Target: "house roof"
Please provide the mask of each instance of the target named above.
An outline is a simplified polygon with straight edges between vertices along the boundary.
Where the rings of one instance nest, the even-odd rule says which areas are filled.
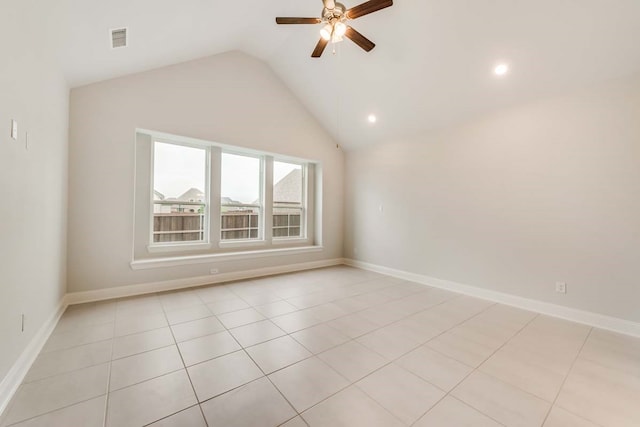
[[[193,0],[140,0],[83,1],[59,0],[49,6],[41,5],[38,13],[49,13],[51,39],[56,41],[66,77],[72,87],[237,49],[265,61],[327,130],[347,149],[432,129],[507,106],[640,71],[639,27],[640,0],[527,1],[397,0],[392,7],[360,18],[351,24],[378,45],[368,54],[349,41],[337,44],[335,55],[330,46],[320,60],[309,57],[319,38],[319,25],[275,25],[274,16],[318,16],[322,7],[321,0],[252,0],[224,2]],[[125,26],[129,29],[129,46],[122,49],[110,49],[108,30]],[[497,79],[492,73],[493,66],[502,60],[510,64],[509,76]],[[370,113],[377,114],[378,120],[374,127],[365,120]],[[345,1],[350,8],[361,1]]]
[[[302,186],[302,169],[294,169],[274,185],[273,196],[274,202],[282,202],[299,203],[301,202]]]

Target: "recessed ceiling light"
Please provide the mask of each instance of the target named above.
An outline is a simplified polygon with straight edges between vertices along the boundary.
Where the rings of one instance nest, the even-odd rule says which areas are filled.
[[[370,114],[367,119],[369,123],[375,123],[377,121],[377,117],[373,114]]]
[[[494,69],[494,74],[498,76],[503,76],[508,73],[509,69],[509,67],[507,64],[503,63],[496,65],[496,67]]]

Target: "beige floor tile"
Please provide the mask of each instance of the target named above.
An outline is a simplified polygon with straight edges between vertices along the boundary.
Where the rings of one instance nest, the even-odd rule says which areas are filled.
[[[600,425],[622,427],[640,425],[640,377],[630,375],[625,372],[578,358],[559,394],[556,404],[560,407]]]
[[[78,346],[111,339],[114,335],[114,324],[111,323],[94,325],[71,331],[52,334],[43,348],[42,353],[45,353],[51,351],[62,350]]]
[[[150,424],[149,427],[207,427],[207,425],[199,405],[196,405],[189,408]]]
[[[304,412],[302,416],[311,427],[335,427],[339,426],[350,427],[399,427],[404,425],[401,421],[396,418],[363,392],[356,387],[352,386],[338,393],[326,400]]]
[[[113,342],[113,359],[118,359],[147,351],[175,344],[173,336],[169,327],[139,333],[115,338]]]
[[[412,424],[423,415],[444,396],[445,392],[428,383],[417,376],[393,364],[390,364],[375,372],[356,383],[357,386],[395,416],[408,425]]]
[[[187,369],[200,403],[204,401],[247,383],[263,376],[260,370],[244,351],[239,351],[234,353],[229,354],[192,366]]]
[[[237,296],[224,285],[212,285],[212,286],[196,288],[194,291],[204,303],[210,303],[232,299],[238,298]]]
[[[99,397],[66,407],[29,420],[12,425],[12,427],[54,427],[58,426],[63,427],[69,426],[96,427],[103,427],[105,413],[106,395]]]
[[[565,368],[555,366],[552,357],[545,357],[513,347],[505,346],[483,363],[478,369],[483,372],[530,393],[549,402],[554,401],[569,370],[569,365]]]
[[[265,320],[232,329],[229,331],[238,341],[243,347],[248,347],[285,335],[286,333],[272,322],[269,320]]]
[[[344,343],[350,340],[350,338],[325,324],[320,324],[294,333],[290,335],[315,355]]]
[[[387,296],[380,295],[375,293],[367,293],[340,299],[333,302],[334,304],[351,314],[355,312],[361,311],[389,301],[391,298]]]
[[[324,322],[338,318],[349,314],[348,312],[337,305],[333,303],[327,303],[307,309],[307,312],[311,313],[311,314]]]
[[[62,374],[26,384],[21,385],[13,399],[12,404],[4,422],[10,424],[47,413],[67,406],[98,397],[106,393],[109,364],[107,363]]]
[[[312,357],[269,375],[269,377],[277,387],[294,407],[299,413],[321,401],[345,387],[349,384],[347,380],[326,364],[316,357]]]
[[[217,315],[221,314],[228,313],[240,310],[250,308],[249,304],[243,300],[237,297],[232,298],[234,299],[227,299],[206,304],[208,308],[213,314]]]
[[[409,353],[396,361],[397,364],[415,374],[434,385],[445,391],[450,391],[474,370],[472,368],[454,359],[432,350],[426,346],[422,346],[417,349]]]
[[[317,356],[346,378],[353,382],[360,379],[388,363],[386,359],[362,345],[354,341],[351,341],[322,353]]]
[[[309,351],[291,337],[287,336],[283,336],[248,348],[246,350],[252,358],[265,374],[268,374],[304,359],[312,355]]]
[[[280,297],[274,294],[266,292],[261,292],[253,294],[247,295],[242,297],[246,302],[252,306],[258,306],[268,304],[282,300]]]
[[[540,315],[529,324],[512,339],[509,342],[510,345],[519,347],[530,352],[553,357],[559,364],[561,362],[570,366],[583,345],[588,334],[591,328],[587,326],[574,323],[563,320]]]
[[[301,311],[294,312],[271,318],[273,322],[287,333],[291,333],[322,323],[322,321],[310,313]]]
[[[597,425],[565,410],[559,407],[554,406],[548,416],[544,424],[544,427],[598,427]]]
[[[275,427],[280,425],[295,416],[296,412],[266,377],[257,380],[212,399],[202,403],[202,409],[210,426],[241,427],[252,426]]]
[[[266,317],[270,318],[293,312],[298,310],[295,306],[285,301],[278,301],[272,303],[256,306],[255,309]]]
[[[468,334],[459,335],[452,330],[429,341],[426,345],[431,348],[472,367],[477,367],[494,353],[497,348],[494,342],[483,341],[481,336],[476,336],[471,339]]]
[[[323,287],[321,285],[307,284],[300,286],[290,286],[275,290],[274,293],[280,297],[284,299],[292,298],[304,295],[322,291]]]
[[[385,304],[377,306],[358,312],[358,315],[373,323],[379,327],[385,326],[407,317],[414,313],[406,313],[401,309],[390,306],[391,303],[385,303]]]
[[[357,338],[380,327],[376,324],[366,319],[357,313],[356,313],[327,322],[327,325],[337,330],[351,338]]]
[[[217,333],[196,338],[195,339],[178,343],[178,347],[186,366],[190,366],[242,349],[235,339],[226,331],[222,331]]]
[[[401,325],[393,324],[363,335],[355,340],[389,360],[394,360],[398,358],[425,343],[416,337],[406,328]]]
[[[457,399],[447,396],[442,400],[414,424],[414,427],[501,427],[501,424],[481,413]]]
[[[640,377],[640,338],[632,337],[601,330],[594,329],[582,349],[580,356],[582,359],[589,360],[602,365],[624,371],[632,375]]]
[[[175,291],[159,294],[159,298],[165,312],[176,311],[204,304],[204,302],[199,298],[197,293],[192,290],[182,290],[180,291]]]
[[[218,318],[225,327],[229,329],[260,321],[265,319],[265,317],[254,309],[252,307],[247,309],[239,310],[234,312],[222,314],[218,315]]]
[[[177,346],[173,345],[149,351],[113,361],[111,366],[110,387],[110,391],[119,389],[179,370],[184,368]]]
[[[146,331],[166,327],[168,324],[164,313],[155,313],[151,314],[132,315],[125,317],[121,317],[116,320],[115,331],[115,336],[122,336]]]
[[[157,296],[144,296],[142,297],[135,297],[131,299],[120,300],[117,304],[116,315],[116,319],[146,314],[161,314],[165,312]]]
[[[86,326],[90,326],[115,322],[115,313],[116,303],[100,304],[102,305],[88,304],[83,304],[69,307],[61,317],[53,332],[56,333],[68,332]]]
[[[326,291],[313,293],[287,299],[287,301],[299,309],[305,309],[309,308],[330,302],[335,298],[329,294]]]
[[[187,308],[185,308],[174,311],[170,311],[166,312],[167,319],[171,325],[182,323],[199,319],[209,317],[212,315],[211,311],[204,305],[197,305]]]
[[[110,393],[107,411],[106,427],[136,427],[148,424],[166,417],[196,404],[196,399],[188,377],[185,370],[181,370]]]
[[[451,392],[453,396],[493,419],[507,426],[539,427],[544,420],[550,408],[551,404],[519,389],[480,372],[475,371]]]
[[[112,340],[107,340],[63,350],[49,352],[39,355],[26,376],[24,380],[25,383],[63,373],[108,362],[111,357]]]
[[[170,326],[176,341],[179,342],[185,341],[223,331],[226,329],[215,316],[179,324]]]
[[[280,427],[308,427],[307,423],[299,416],[293,418],[287,422],[281,425]]]

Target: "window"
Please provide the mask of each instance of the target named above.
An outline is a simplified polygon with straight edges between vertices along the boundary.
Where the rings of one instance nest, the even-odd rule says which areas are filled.
[[[254,157],[223,152],[221,156],[221,201],[220,206],[221,228],[220,240],[236,240],[257,239],[262,237],[262,231],[260,226],[262,218],[262,205],[261,182],[262,159]]]
[[[245,255],[253,251],[277,249],[274,254],[288,249],[317,247],[315,230],[321,226],[316,217],[322,210],[317,208],[316,184],[321,172],[314,162],[211,142],[147,131],[138,131],[136,135],[136,160],[133,261],[161,258],[163,253],[186,252],[185,257],[197,257],[199,263],[203,255],[218,255],[239,252]]]
[[[302,237],[302,220],[304,216],[303,193],[303,186],[304,178],[302,165],[277,161],[273,161],[273,227],[272,234],[274,238],[281,238]]]
[[[202,242],[206,240],[207,226],[206,213],[208,209],[207,196],[207,148],[156,142],[154,143],[153,180],[153,216],[152,243],[179,242]]]

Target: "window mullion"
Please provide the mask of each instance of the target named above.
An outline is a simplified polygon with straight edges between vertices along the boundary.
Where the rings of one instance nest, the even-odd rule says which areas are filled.
[[[210,187],[209,196],[210,197],[209,204],[210,208],[209,213],[209,240],[211,244],[218,245],[221,239],[221,164],[222,152],[220,147],[211,146],[210,150],[209,171],[209,189]]]
[[[273,156],[264,156],[264,168],[262,176],[263,184],[263,198],[264,220],[264,239],[266,243],[270,245],[272,243],[273,235],[273,160]]]

